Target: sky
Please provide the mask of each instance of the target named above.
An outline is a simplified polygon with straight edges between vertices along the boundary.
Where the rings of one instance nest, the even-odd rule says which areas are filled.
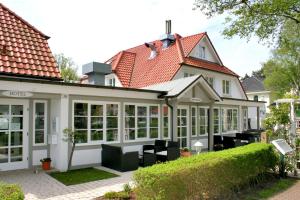
[[[183,36],[193,35],[202,32],[207,32],[221,59],[223,64],[241,76],[261,68],[261,63],[265,62],[270,56],[270,48],[259,43],[257,39],[252,37],[250,41],[236,37],[232,39],[225,39],[221,33],[224,27],[224,16],[219,16],[209,19],[199,10],[193,10],[193,6],[194,0],[87,0],[0,0],[5,5],[43,33],[51,37],[48,41],[51,49],[53,53],[64,53],[67,57],[71,57],[78,66],[78,73],[81,74],[81,65],[93,61],[104,62],[120,51],[148,42],[158,39],[165,31],[165,20],[172,19],[172,33],[177,33]]]

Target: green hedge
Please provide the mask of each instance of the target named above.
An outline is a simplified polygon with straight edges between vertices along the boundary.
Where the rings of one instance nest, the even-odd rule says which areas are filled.
[[[22,200],[24,199],[24,195],[21,188],[18,185],[14,184],[10,184],[0,183],[0,199],[3,200]]]
[[[217,199],[215,198],[226,199],[231,195],[233,190],[245,185],[260,175],[275,167],[277,161],[277,157],[271,145],[259,143],[255,143],[240,147],[222,151],[205,153],[186,158],[181,158],[171,162],[154,165],[151,167],[138,169],[134,175],[137,196],[139,200],[148,199],[198,199]]]

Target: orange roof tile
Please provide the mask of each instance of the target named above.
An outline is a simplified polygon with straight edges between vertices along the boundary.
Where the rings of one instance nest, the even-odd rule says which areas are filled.
[[[124,87],[139,88],[155,84],[172,80],[172,79],[183,64],[191,65],[192,66],[236,76],[239,76],[224,66],[215,63],[207,62],[206,61],[189,57],[189,54],[202,38],[207,35],[205,32],[191,36],[183,37],[178,34],[174,34],[175,38],[175,42],[166,49],[162,49],[162,42],[158,40],[152,42],[155,46],[157,50],[157,54],[155,58],[149,59],[151,50],[143,44],[120,52],[107,61],[107,63],[111,63],[113,72],[117,75],[120,81]]]
[[[0,74],[13,75],[29,76],[37,78],[56,79],[61,79],[61,76],[55,60],[48,45],[47,39],[49,38],[16,14],[2,4],[0,2]]]

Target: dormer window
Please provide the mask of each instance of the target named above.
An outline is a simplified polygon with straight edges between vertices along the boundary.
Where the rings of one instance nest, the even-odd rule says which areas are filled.
[[[228,80],[224,80],[223,79],[222,84],[223,95],[228,95],[226,96],[230,95],[230,91],[231,93],[230,88],[230,81]]]
[[[109,78],[108,81],[108,85],[114,87],[115,87],[115,78]]]
[[[199,58],[204,59],[205,59],[205,47],[203,46],[199,46]]]

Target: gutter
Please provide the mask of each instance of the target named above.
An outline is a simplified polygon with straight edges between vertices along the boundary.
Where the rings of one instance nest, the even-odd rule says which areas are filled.
[[[169,100],[166,96],[165,101],[167,106],[171,109],[171,113],[172,113],[170,122],[171,124],[171,141],[173,141],[174,132],[173,129],[174,131],[173,120],[173,114],[174,110],[173,106],[169,103]]]

